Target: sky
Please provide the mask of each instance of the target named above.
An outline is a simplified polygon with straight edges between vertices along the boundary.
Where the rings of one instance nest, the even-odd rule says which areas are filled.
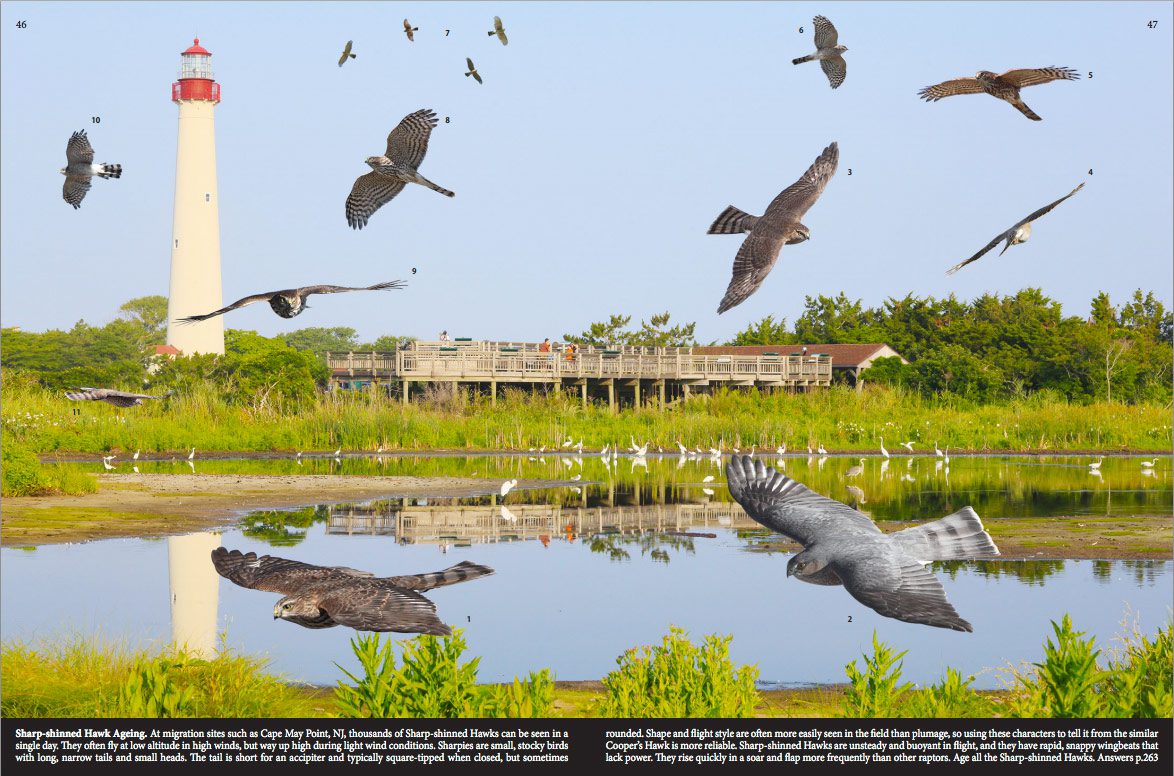
[[[0,324],[34,331],[108,322],[131,297],[168,293],[178,109],[169,98],[183,52],[196,36],[208,51],[223,97],[215,112],[224,302],[259,292],[320,283],[360,286],[406,278],[406,290],[315,297],[305,315],[284,321],[261,303],[232,312],[224,324],[270,336],[309,326],[350,326],[366,341],[383,334],[533,341],[578,332],[612,314],[631,315],[633,324],[667,310],[676,322],[695,322],[699,342],[724,341],[767,314],[795,321],[807,296],[845,294],[875,307],[890,297],[1005,294],[1034,286],[1082,317],[1102,289],[1119,305],[1140,287],[1172,306],[1173,24],[1171,3],[704,3],[101,3],[5,2],[0,8]],[[840,143],[840,168],[804,219],[812,240],[787,247],[759,292],[723,315],[716,312],[743,236],[706,235],[709,224],[729,204],[757,215],[833,141]],[[442,116],[419,171],[457,196],[410,185],[357,232],[346,225],[344,202],[367,157],[383,153],[387,134],[406,114],[429,107]],[[1025,88],[1022,97],[1044,120],[1036,123],[989,95],[965,95],[926,104],[916,94],[924,86],[978,72],[1047,66],[1073,67],[1083,78]],[[78,211],[60,198],[66,141],[75,130],[87,129],[98,161],[123,164],[121,180],[98,180]],[[790,64],[814,49],[811,20],[818,13],[830,18],[847,48],[847,80],[833,92],[817,63]],[[944,272],[1025,216],[1083,183],[1085,189],[1037,222],[1030,240],[999,257],[996,250],[951,277]],[[510,44],[488,36],[494,14],[502,17]],[[485,83],[464,76],[466,56],[473,59]],[[410,43],[401,29],[405,16],[420,29]],[[347,39],[358,57],[336,65]]]

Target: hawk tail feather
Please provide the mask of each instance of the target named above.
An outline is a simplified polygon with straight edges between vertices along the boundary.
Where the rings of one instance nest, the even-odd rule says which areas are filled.
[[[1034,121],[1042,121],[1042,118],[1029,108],[1025,103],[1021,101],[1012,102],[1011,104],[1028,118]]]
[[[792,62],[793,65],[797,65],[803,63],[816,59],[816,56],[813,54],[793,59]]]
[[[456,565],[438,572],[392,577],[387,580],[395,585],[417,591],[424,591],[439,587],[455,584],[493,574],[494,570],[489,567],[468,561],[464,561]]]
[[[101,170],[96,173],[99,177],[106,178],[120,178],[122,171],[122,164],[110,164],[104,163],[100,165]]]
[[[447,197],[455,197],[455,193],[430,181],[422,176],[418,176],[418,182],[427,187]]]
[[[892,534],[892,540],[905,552],[921,562],[961,559],[980,559],[998,557],[1000,553],[976,512],[968,506],[952,514],[933,522],[903,530]]]
[[[759,219],[759,217],[751,215],[731,205],[721,212],[708,229],[707,234],[734,234],[750,232]]]

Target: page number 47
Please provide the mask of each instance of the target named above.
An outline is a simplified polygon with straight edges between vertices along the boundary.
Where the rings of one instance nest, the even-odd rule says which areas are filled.
[[[1147,28],[1154,29],[1158,26],[1158,21],[1156,20],[1151,20],[1147,22]]]

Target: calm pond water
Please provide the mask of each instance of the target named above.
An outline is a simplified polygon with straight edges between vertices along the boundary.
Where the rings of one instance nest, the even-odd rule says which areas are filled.
[[[176,631],[211,642],[223,630],[232,649],[271,658],[270,669],[294,679],[328,686],[343,677],[335,663],[354,671],[349,628],[313,631],[271,618],[278,594],[242,589],[216,576],[207,555],[216,546],[393,574],[435,571],[466,559],[492,566],[493,576],[429,592],[442,620],[465,631],[470,657],[481,656],[479,679],[499,682],[547,666],[561,679],[598,679],[609,671],[625,648],[660,641],[670,625],[681,626],[698,642],[705,633],[732,634],[733,660],[759,664],[762,682],[785,686],[845,681],[844,666],[871,651],[872,632],[905,655],[905,678],[924,684],[940,680],[947,666],[978,675],[976,687],[999,687],[1005,667],[1041,659],[1051,621],[1071,613],[1075,626],[1111,649],[1129,621],[1150,635],[1170,619],[1174,572],[1170,561],[1012,561],[934,564],[953,606],[975,627],[970,635],[880,617],[837,588],[804,584],[784,576],[788,554],[769,550],[768,534],[730,502],[721,467],[706,459],[651,458],[608,466],[598,457],[544,456],[398,456],[290,460],[195,460],[196,473],[303,473],[469,475],[488,478],[491,487],[504,478],[582,478],[571,486],[511,492],[500,505],[498,498],[385,500],[359,504],[252,513],[226,532],[158,540],[126,539],[0,551],[0,630],[6,643],[93,634],[137,644],[168,642]],[[935,519],[970,503],[983,518],[1019,516],[1171,514],[1170,459],[1160,459],[1153,473],[1144,473],[1137,458],[1105,458],[1099,477],[1088,473],[1088,457],[952,457],[948,468],[931,458],[866,459],[864,473],[844,479],[857,458],[786,458],[787,472],[822,493],[853,503],[876,519]],[[139,462],[140,473],[191,471],[185,462]]]

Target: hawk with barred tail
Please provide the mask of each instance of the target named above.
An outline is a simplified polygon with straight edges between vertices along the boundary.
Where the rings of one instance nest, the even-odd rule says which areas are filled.
[[[838,44],[838,33],[835,27],[826,17],[816,15],[813,19],[814,29],[814,41],[817,49],[815,53],[791,60],[796,65],[815,60],[819,61],[832,89],[836,88],[842,84],[846,77],[846,63],[841,54],[849,49],[845,46]]]
[[[448,636],[452,630],[437,617],[435,604],[420,594],[433,588],[455,584],[493,574],[492,568],[466,561],[438,572],[379,578],[368,572],[345,567],[324,567],[267,555],[260,556],[220,547],[210,553],[212,562],[219,575],[244,588],[280,593],[285,596],[274,605],[273,616],[314,630],[342,625],[361,631],[419,633]]]
[[[1048,67],[1041,68],[1011,70],[999,75],[989,71],[979,71],[974,78],[959,78],[924,88],[917,94],[929,103],[953,95],[985,93],[1009,103],[1032,121],[1043,120],[1024,103],[1020,96],[1020,88],[1037,85],[1059,80],[1077,80],[1081,75],[1071,68]]]
[[[154,400],[165,399],[171,396],[173,392],[160,396],[124,392],[112,389],[87,387],[80,387],[75,390],[65,392],[66,398],[76,401],[103,401],[117,407],[125,408],[142,404],[142,400]]]
[[[91,188],[92,177],[97,176],[103,178],[120,178],[122,171],[121,164],[94,163],[94,151],[84,129],[73,133],[67,144],[67,166],[59,171],[67,177],[63,187],[63,199],[75,209],[79,209],[82,201]]]
[[[345,209],[348,224],[355,229],[362,229],[375,212],[401,192],[408,183],[417,183],[451,198],[455,196],[453,192],[430,181],[417,171],[426,154],[431,133],[438,123],[436,113],[429,109],[421,109],[405,117],[388,135],[385,155],[368,157],[365,162],[373,171],[357,178],[347,199]]]
[[[853,598],[884,616],[907,622],[968,632],[974,629],[951,605],[940,582],[925,568],[930,561],[996,558],[1000,552],[971,506],[943,518],[885,535],[866,515],[847,505],[822,496],[781,473],[747,456],[735,456],[726,466],[730,494],[754,520],[802,545],[804,549],[790,558],[785,573],[807,583],[832,586],[841,584]]]
[[[800,179],[780,193],[768,206],[762,217],[753,216],[733,206],[727,207],[708,228],[708,234],[728,234],[749,233],[735,258],[731,280],[718,308],[719,315],[740,304],[759,289],[776,262],[782,246],[802,242],[810,238],[810,229],[799,221],[820,196],[835,172],[838,164],[838,143],[832,142],[817,158]]]

